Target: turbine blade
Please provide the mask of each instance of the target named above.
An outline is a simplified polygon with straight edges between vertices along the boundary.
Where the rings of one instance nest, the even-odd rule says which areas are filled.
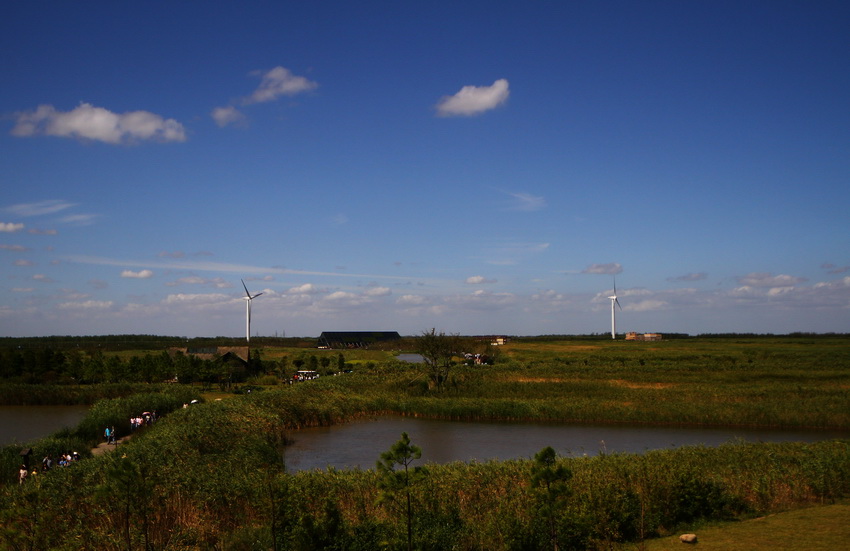
[[[621,310],[622,310],[622,308],[617,298],[615,296],[614,301]]]
[[[247,296],[250,298],[251,295],[250,294],[248,290],[247,291],[247,286],[245,285],[244,280],[240,279],[241,283],[242,282],[244,290],[245,290]]]
[[[262,295],[264,293],[260,292],[262,293],[258,293],[252,296],[251,299],[252,300],[257,297]]]

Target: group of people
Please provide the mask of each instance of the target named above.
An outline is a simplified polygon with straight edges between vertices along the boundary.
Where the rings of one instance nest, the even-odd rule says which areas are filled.
[[[133,431],[143,426],[151,425],[153,423],[157,420],[157,416],[155,411],[153,412],[145,412],[138,416],[130,418],[130,426]]]
[[[71,465],[73,462],[78,461],[81,456],[75,451],[70,453],[60,454],[55,462],[51,453],[43,458],[41,472],[45,473],[56,467],[63,467]],[[21,464],[19,471],[19,484],[23,484],[25,480],[31,477],[35,477],[40,473],[35,466],[30,473],[26,464]]]

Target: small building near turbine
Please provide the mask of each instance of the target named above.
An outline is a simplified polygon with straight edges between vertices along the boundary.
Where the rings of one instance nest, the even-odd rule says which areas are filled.
[[[370,332],[364,331],[334,332],[326,332],[321,333],[318,339],[318,347],[327,349],[356,348],[367,348],[372,345],[379,343],[389,342],[402,339],[397,331]]]

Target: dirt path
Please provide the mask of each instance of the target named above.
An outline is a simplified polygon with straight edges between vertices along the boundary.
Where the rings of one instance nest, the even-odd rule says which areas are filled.
[[[116,444],[110,444],[106,442],[102,442],[96,447],[91,450],[92,455],[97,456],[114,450],[121,444],[126,442],[130,439],[132,435],[127,435],[117,440]]]

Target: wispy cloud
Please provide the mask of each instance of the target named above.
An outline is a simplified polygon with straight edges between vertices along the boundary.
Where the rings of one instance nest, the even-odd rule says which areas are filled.
[[[47,200],[31,203],[25,203],[12,205],[3,209],[5,211],[21,217],[28,217],[52,214],[74,207],[77,204],[62,200],[54,199],[52,200]]]
[[[759,273],[752,273],[737,278],[738,283],[743,286],[754,287],[784,287],[796,285],[805,282],[806,278],[792,276],[781,274],[775,276],[769,273]]]
[[[243,104],[250,104],[267,102],[275,100],[281,96],[287,95],[290,96],[315,89],[319,84],[304,77],[295,75],[289,70],[281,66],[278,66],[264,73],[257,71],[252,74],[261,76],[261,82],[258,88],[249,96],[243,99]]]
[[[230,288],[234,286],[233,284],[219,277],[213,278],[203,278],[199,276],[187,276],[165,284],[168,286],[189,285],[198,285],[209,286],[220,289]]]
[[[546,200],[541,196],[535,196],[527,193],[515,192],[507,192],[514,199],[514,203],[509,208],[509,210],[528,212],[538,211],[544,209],[546,206]]]
[[[7,250],[13,252],[25,252],[29,250],[29,248],[19,245],[0,244],[0,250]]]
[[[592,264],[583,270],[581,273],[588,274],[598,274],[615,275],[621,273],[623,270],[622,266],[618,263],[604,263],[602,264]]]
[[[58,221],[65,224],[80,226],[91,225],[100,216],[95,214],[73,214],[62,217]]]
[[[238,101],[243,106],[274,101],[283,96],[292,96],[312,90],[318,87],[319,84],[304,77],[293,74],[290,70],[281,66],[278,66],[266,72],[254,71],[251,75],[261,77],[261,83],[254,92]],[[233,105],[215,107],[211,113],[211,117],[220,128],[236,124],[244,124],[247,116]]]
[[[176,262],[157,262],[117,259],[80,255],[72,255],[64,258],[68,261],[80,264],[127,267],[142,267],[163,269],[234,273],[248,274],[252,273],[271,274],[289,274],[323,276],[386,279],[409,280],[409,276],[398,276],[331,272],[309,271],[270,267],[212,262],[196,262],[190,261]]]
[[[697,273],[691,273],[675,277],[671,277],[667,278],[667,281],[674,282],[690,282],[699,281],[707,279],[707,273],[703,272]]]
[[[211,112],[211,116],[219,127],[224,127],[233,124],[243,123],[246,119],[245,115],[234,106],[225,106],[223,107],[217,107]]]
[[[82,103],[75,109],[65,112],[60,111],[51,105],[41,105],[34,111],[20,112],[15,115],[16,123],[11,132],[15,136],[28,137],[41,135],[99,141],[112,144],[126,144],[146,140],[165,142],[183,142],[187,138],[183,125],[173,119],[166,119],[159,115],[146,111],[133,111],[119,114],[87,103]]]
[[[830,263],[825,263],[820,266],[831,274],[837,274],[844,273],[850,271],[850,266],[844,265],[846,266],[838,266],[834,264]]]
[[[443,117],[458,116],[474,116],[493,109],[506,102],[509,96],[509,82],[505,79],[498,79],[490,86],[465,86],[454,95],[443,97],[438,103],[436,107],[438,115]]]

